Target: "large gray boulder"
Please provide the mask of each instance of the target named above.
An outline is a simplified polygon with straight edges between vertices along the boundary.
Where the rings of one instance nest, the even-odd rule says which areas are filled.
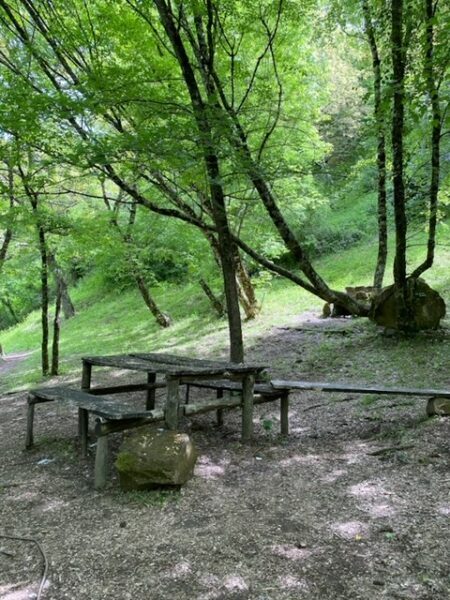
[[[445,303],[439,293],[433,290],[423,279],[408,279],[408,294],[411,302],[413,321],[411,324],[411,330],[417,330],[435,329],[439,326],[441,319],[445,316],[446,310]],[[398,329],[397,303],[394,292],[394,286],[390,286],[383,289],[373,300],[370,312],[370,318],[376,323],[389,329]]]
[[[115,465],[118,470],[121,488],[125,490],[141,490],[164,486],[180,486],[187,482],[193,475],[194,468],[197,458],[197,453],[193,443],[187,434],[174,431],[156,430],[146,427],[138,430],[127,436],[121,446]]]

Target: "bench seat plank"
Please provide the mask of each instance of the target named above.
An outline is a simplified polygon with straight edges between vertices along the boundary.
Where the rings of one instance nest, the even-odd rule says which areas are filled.
[[[42,388],[29,391],[30,402],[37,401],[56,401],[65,402],[104,418],[114,420],[135,419],[148,417],[152,417],[152,411],[140,410],[125,404],[120,404],[115,400],[111,400],[71,388],[56,387],[58,388]]]
[[[426,388],[416,389],[412,388],[392,387],[366,386],[359,384],[335,383],[315,382],[288,380],[272,380],[271,383],[274,389],[297,390],[311,390],[329,392],[351,392],[363,394],[407,395],[410,396],[438,396],[446,398],[450,398],[450,391],[437,389]]]

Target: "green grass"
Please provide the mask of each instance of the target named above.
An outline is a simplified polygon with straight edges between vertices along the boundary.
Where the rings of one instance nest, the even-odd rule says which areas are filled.
[[[62,375],[74,379],[80,376],[80,356],[128,352],[164,350],[202,356],[227,356],[228,330],[226,320],[216,318],[198,285],[190,284],[182,286],[170,285],[158,287],[152,290],[156,300],[164,311],[169,313],[175,323],[169,328],[160,330],[135,289],[104,293],[95,278],[86,278],[72,292],[78,315],[62,324],[60,352],[61,359],[60,370]],[[327,339],[311,348],[303,365],[320,374],[322,364],[332,365],[350,376],[361,376],[358,354],[364,351],[365,343],[379,352],[381,362],[387,346],[396,354],[399,361],[405,364],[404,378],[417,378],[417,369],[409,359],[414,351],[414,340],[388,340],[379,336],[375,327],[368,321],[349,322],[349,327],[356,327],[363,332],[357,344],[350,338]],[[323,302],[286,280],[274,276],[271,283],[257,289],[262,311],[256,320],[244,324],[244,334],[247,346],[275,325],[287,324],[306,310],[320,312]],[[22,352],[30,352],[29,356],[18,364],[17,368],[3,374],[1,384],[3,390],[25,388],[42,381],[40,373],[40,314],[36,310],[20,324],[1,333],[0,340],[7,355]],[[370,284],[376,252],[375,244],[365,243],[323,258],[317,265],[319,272],[337,290],[347,286]],[[435,266],[424,277],[439,291],[447,302],[450,297],[450,228],[441,227]],[[429,355],[424,354],[424,368],[445,369],[445,347],[440,355],[438,345],[431,347],[435,342],[424,338],[422,347],[431,349]],[[414,246],[410,248],[411,266],[419,263],[424,254],[425,237],[421,234],[413,238]],[[390,365],[386,363],[385,367],[389,376]]]

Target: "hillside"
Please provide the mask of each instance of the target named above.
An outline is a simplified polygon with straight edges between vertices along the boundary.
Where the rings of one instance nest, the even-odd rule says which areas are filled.
[[[71,292],[77,311],[76,317],[63,322],[61,340],[61,376],[70,380],[79,376],[80,356],[87,355],[119,353],[133,351],[145,351],[168,350],[202,356],[226,356],[228,340],[226,320],[217,318],[212,312],[209,304],[198,285],[188,284],[181,286],[166,283],[154,289],[155,299],[173,319],[174,325],[167,329],[158,329],[137,291],[131,289],[116,293],[104,290],[101,278],[93,276],[82,280]],[[303,312],[308,311],[317,316],[321,315],[322,302],[288,281],[275,276],[268,282],[266,277],[260,287],[256,279],[258,297],[261,304],[261,312],[257,319],[244,324],[244,333],[248,349],[254,344],[255,339],[268,333],[272,328],[295,323]],[[20,324],[1,333],[0,337],[6,356],[2,377],[2,389],[6,390],[29,386],[42,380],[39,370],[40,330],[40,312],[34,311]],[[318,262],[319,269],[336,289],[357,285],[370,285],[375,254],[375,245],[366,242],[321,258]],[[440,238],[435,265],[424,278],[440,292],[448,304],[450,300],[450,231],[443,223],[440,232]],[[416,235],[410,253],[418,259],[423,255],[423,236]],[[8,364],[8,356],[24,353],[17,364]],[[372,326],[363,319],[353,320],[372,331]]]

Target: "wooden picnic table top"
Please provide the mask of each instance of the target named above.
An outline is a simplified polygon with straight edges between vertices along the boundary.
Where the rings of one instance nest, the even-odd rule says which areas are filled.
[[[178,377],[189,376],[223,376],[227,374],[236,375],[256,374],[266,369],[267,365],[251,363],[233,363],[225,361],[214,361],[161,353],[132,353],[119,355],[101,356],[90,356],[82,358],[83,362],[95,366],[114,367],[124,369],[164,374]]]

